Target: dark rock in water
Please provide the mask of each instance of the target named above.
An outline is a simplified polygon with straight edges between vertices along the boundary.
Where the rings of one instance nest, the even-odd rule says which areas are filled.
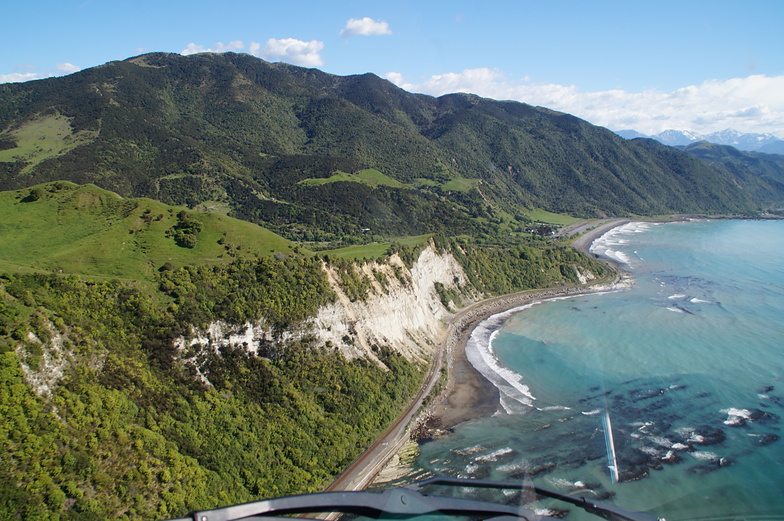
[[[764,446],[779,440],[779,436],[775,434],[764,434],[759,436],[755,436],[755,442],[757,445]]]
[[[623,386],[625,386],[638,381],[642,380],[642,378],[637,377],[639,378],[634,378],[630,380],[628,380],[622,383]]]
[[[666,407],[672,404],[673,400],[669,398],[664,398],[654,402],[648,406],[643,409],[643,412],[650,412],[658,410]]]
[[[647,466],[652,459],[645,453],[639,450],[635,449],[630,449],[618,454],[618,460],[623,462],[633,467],[638,466]]]
[[[491,472],[491,466],[481,465],[471,474],[471,477],[477,479],[489,479]]]
[[[540,463],[531,462],[531,466],[524,471],[510,475],[511,480],[519,480],[528,477],[532,478],[552,471],[556,466],[556,462],[538,462]]]
[[[763,423],[777,423],[779,420],[778,416],[768,412],[757,409],[749,409],[749,420],[754,422]]]
[[[668,464],[675,464],[679,463],[683,460],[678,453],[673,450],[671,450],[662,458],[661,462]]]
[[[703,474],[715,471],[721,468],[726,467],[732,465],[732,460],[725,458],[719,458],[703,464],[693,466],[688,469],[688,472],[698,474]]]
[[[611,391],[606,391],[606,392],[580,399],[578,402],[580,403],[584,403],[593,400],[597,398],[609,396],[613,392]],[[595,392],[600,390],[601,389],[597,387],[589,389],[591,392]]]
[[[650,435],[658,435],[663,436],[671,430],[672,425],[673,424],[666,420],[672,419],[676,419],[675,415],[666,414],[656,418],[656,422],[652,422],[645,426],[644,433]],[[647,407],[644,411],[648,411]]]
[[[708,426],[704,426],[695,430],[689,441],[693,444],[706,446],[719,444],[725,441],[726,437],[725,433],[720,429],[715,428]]]
[[[636,402],[653,398],[663,395],[666,391],[666,389],[659,388],[661,389],[648,390],[644,390],[636,389],[629,392],[632,397],[632,401]]]
[[[636,481],[648,477],[649,473],[649,469],[646,467],[634,467],[624,470],[619,473],[618,482],[627,482]]]
[[[583,466],[587,461],[586,454],[582,451],[576,450],[559,457],[559,461],[561,465],[573,465],[579,467]]]
[[[606,457],[606,447],[603,442],[604,441],[597,438],[592,440],[583,447],[583,455],[585,459],[591,461]]]
[[[767,398],[771,403],[784,407],[784,399],[781,398],[783,397],[777,396],[771,396]]]

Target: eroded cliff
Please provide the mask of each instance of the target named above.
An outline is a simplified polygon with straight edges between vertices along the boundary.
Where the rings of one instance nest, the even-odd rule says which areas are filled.
[[[410,269],[397,254],[388,257],[385,262],[370,262],[352,267],[362,272],[358,274],[371,282],[371,287],[362,298],[352,298],[341,285],[341,275],[337,269],[325,263],[323,267],[333,290],[337,296],[334,302],[320,308],[315,316],[284,332],[276,332],[263,321],[239,325],[216,322],[205,328],[192,328],[191,335],[178,338],[174,343],[184,359],[196,362],[198,346],[216,350],[226,346],[242,346],[253,353],[263,353],[269,348],[270,343],[312,337],[320,344],[337,349],[348,358],[365,357],[380,363],[376,355],[380,347],[390,348],[413,361],[425,361],[431,357],[446,332],[451,312],[444,304],[436,286],[461,294],[469,301],[478,296],[471,290],[464,270],[450,253],[438,253],[431,243],[421,251]]]

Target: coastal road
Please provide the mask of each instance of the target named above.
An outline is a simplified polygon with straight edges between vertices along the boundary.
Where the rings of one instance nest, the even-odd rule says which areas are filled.
[[[404,445],[408,440],[408,425],[419,411],[426,397],[430,395],[439,380],[446,353],[459,342],[463,342],[475,325],[485,317],[504,309],[510,309],[524,300],[592,291],[587,286],[582,288],[578,286],[553,290],[532,290],[510,295],[494,297],[478,302],[461,310],[450,319],[446,333],[438,343],[439,347],[424,381],[417,394],[404,411],[371,446],[324,490],[329,491],[349,491],[362,490],[367,487],[387,463]],[[594,239],[614,227],[629,221],[624,219],[607,219],[580,222],[564,230],[562,234],[569,236],[583,234],[572,245],[576,248],[586,251]],[[618,274],[609,274],[605,279],[594,283],[605,283]]]
[[[404,411],[381,436],[370,447],[327,487],[325,491],[351,491],[362,490],[368,486],[373,479],[393,456],[398,453],[408,439],[407,432],[408,425],[418,412],[425,399],[432,391],[440,377],[444,354],[444,350],[442,346],[437,352],[424,381],[417,394]],[[443,346],[445,341],[438,343]]]

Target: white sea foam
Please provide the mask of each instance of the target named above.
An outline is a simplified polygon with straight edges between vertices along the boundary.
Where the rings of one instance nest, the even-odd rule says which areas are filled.
[[[644,453],[649,455],[650,456],[657,458],[661,456],[663,452],[661,449],[659,449],[652,447],[644,446],[639,447],[639,449]]]
[[[632,426],[639,426],[638,431],[645,433],[648,428],[654,425],[654,423],[649,421],[647,422],[637,422],[632,424]]]
[[[690,299],[690,302],[693,303],[711,303],[711,302],[706,300],[700,299],[695,297],[695,298]]]
[[[673,447],[673,443],[668,439],[664,437],[658,436],[651,436],[649,439],[653,442],[660,446],[667,448],[671,448]]]
[[[742,424],[746,420],[751,418],[751,412],[745,409],[730,408],[721,410],[720,412],[727,414],[728,418],[723,423],[729,426],[734,426]]]
[[[630,264],[631,259],[628,254],[621,252],[618,247],[626,245],[630,242],[628,238],[629,234],[643,233],[650,229],[652,223],[631,222],[615,228],[614,228],[593,241],[589,251],[594,254],[601,255],[626,264]]]
[[[515,461],[495,467],[496,471],[507,474],[524,470],[526,466],[525,462],[521,461]]]
[[[521,414],[527,412],[531,409],[536,398],[531,392],[529,387],[523,383],[523,376],[505,367],[497,358],[493,349],[493,343],[498,334],[503,323],[511,316],[543,302],[539,299],[531,302],[489,317],[480,323],[473,331],[466,344],[465,354],[468,360],[474,368],[496,387],[499,392],[502,411],[508,414]],[[570,410],[569,407],[554,405],[538,410]],[[545,299],[549,301],[570,299],[574,296],[562,296]]]
[[[476,453],[485,450],[483,446],[479,444],[461,449],[454,450],[454,452],[460,455],[468,455]]]
[[[695,451],[690,454],[697,459],[711,461],[719,459],[718,455],[712,452],[704,451]]]
[[[472,333],[466,345],[466,357],[473,366],[498,389],[502,408],[507,414],[517,414],[527,412],[533,405],[535,398],[530,391],[529,387],[522,383],[523,376],[503,366],[496,356],[493,350],[493,341],[498,333],[498,329],[508,317],[515,313],[539,303],[537,301],[488,318],[479,324]]]
[[[493,452],[492,453],[475,458],[475,461],[481,463],[492,462],[497,461],[498,457],[511,453],[514,449],[507,447],[506,448],[500,449]]]
[[[684,294],[675,294],[670,296],[669,295],[668,299],[673,300],[679,299],[680,300],[684,299],[688,296]]]
[[[547,478],[547,481],[551,484],[558,487],[565,488],[572,488],[574,484],[570,481],[562,478]]]
[[[602,409],[596,409],[594,410],[581,412],[583,413],[580,413],[586,416],[591,416],[596,415],[602,412],[604,410]]]
[[[464,473],[467,474],[473,474],[477,470],[479,469],[479,465],[471,464],[465,466]]]
[[[676,429],[675,430],[676,433],[683,437],[688,437],[692,435],[695,429],[692,427],[681,427]]]
[[[631,259],[629,255],[625,252],[607,248],[609,249],[604,250],[602,254],[607,257],[623,264],[630,265],[631,263]]]
[[[540,408],[537,408],[538,410],[543,411],[566,411],[571,410],[571,408],[566,406],[556,405],[552,405],[554,406],[548,406]]]

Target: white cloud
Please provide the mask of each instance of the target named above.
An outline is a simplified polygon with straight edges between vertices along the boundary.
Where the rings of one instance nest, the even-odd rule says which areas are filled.
[[[368,17],[365,17],[361,19],[349,19],[339,36],[347,38],[357,36],[366,36],[392,34],[392,33],[387,22],[376,21]]]
[[[310,67],[315,67],[323,65],[323,60],[320,53],[324,47],[324,43],[320,41],[314,40],[306,42],[292,38],[278,39],[270,38],[262,49],[260,44],[256,42],[251,43],[250,50],[251,54],[269,61],[281,61],[295,65]]]
[[[235,52],[242,51],[245,47],[242,41],[236,40],[226,44],[218,41],[213,48],[206,48],[201,45],[198,45],[192,42],[180,53],[184,55],[189,55],[204,52],[222,53],[223,52]]]
[[[389,73],[385,77],[404,89],[436,96],[453,92],[470,92],[484,97],[519,101],[573,114],[590,122],[616,130],[634,129],[651,135],[667,129],[690,130],[706,133],[731,128],[744,132],[769,132],[784,138],[784,76],[771,77],[759,75],[723,80],[709,80],[697,85],[691,85],[669,92],[652,89],[640,92],[629,92],[619,89],[594,92],[582,92],[575,86],[531,83],[528,77],[518,81],[509,80],[501,71],[485,68],[479,68],[433,76],[420,84],[407,83],[400,73]]]
[[[20,73],[0,74],[0,84],[5,83],[13,83],[29,81],[33,80],[40,79],[50,76],[51,75],[31,72],[26,73]]]
[[[12,83],[23,82],[42,79],[69,74],[79,71],[80,68],[68,62],[56,64],[55,69],[45,70],[40,69],[30,64],[20,65],[15,68],[16,72],[8,74],[0,74],[0,84],[5,83]]]
[[[80,68],[69,62],[63,63],[58,63],[55,68],[60,72],[64,74],[70,74],[76,72],[80,70]]]

